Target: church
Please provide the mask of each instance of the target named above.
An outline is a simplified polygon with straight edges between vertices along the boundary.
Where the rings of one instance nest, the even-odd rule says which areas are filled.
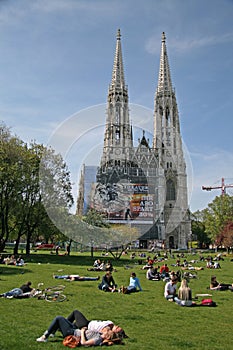
[[[152,245],[161,244],[167,249],[182,248],[187,248],[187,244],[191,234],[191,223],[189,215],[186,165],[183,152],[179,116],[175,92],[172,83],[166,45],[166,35],[162,32],[160,62],[158,82],[154,100],[154,113],[152,117],[154,121],[153,136],[151,140],[145,138],[145,131],[141,129],[141,134],[136,146],[134,140],[133,126],[130,120],[128,88],[125,81],[123,62],[120,30],[118,30],[116,40],[116,47],[112,73],[112,79],[108,88],[106,120],[103,138],[103,149],[100,163],[98,167],[90,167],[84,165],[80,179],[77,203],[77,215],[84,215],[87,210],[92,208],[103,214],[107,222],[113,225],[117,224],[128,225],[138,230],[138,239],[142,248],[147,248]]]

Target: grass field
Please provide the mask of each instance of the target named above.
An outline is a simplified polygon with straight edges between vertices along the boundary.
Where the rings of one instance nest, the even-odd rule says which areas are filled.
[[[125,342],[124,346],[113,346],[117,349],[121,348],[129,350],[148,350],[152,349],[167,350],[187,349],[202,350],[231,350],[233,342],[233,328],[232,324],[233,304],[233,291],[212,291],[213,299],[217,304],[217,308],[201,307],[186,308],[166,301],[163,296],[164,282],[148,281],[145,276],[146,272],[134,261],[125,256],[120,260],[112,262],[117,271],[113,273],[116,282],[119,286],[128,284],[130,273],[135,271],[141,282],[143,292],[126,295],[115,293],[106,293],[97,289],[98,281],[82,282],[64,282],[67,300],[61,303],[49,303],[44,300],[30,299],[0,299],[0,312],[1,326],[0,349],[7,350],[66,349],[62,344],[62,339],[59,333],[47,343],[37,343],[36,339],[44,332],[52,319],[57,315],[67,316],[74,309],[79,309],[90,319],[110,319],[124,328],[129,337]],[[97,257],[104,258],[95,253],[93,259],[86,253],[75,253],[69,257],[51,255],[48,253],[38,252],[29,256],[26,267],[5,266],[0,264],[0,294],[31,280],[35,288],[40,281],[49,286],[62,282],[52,278],[53,273],[64,274],[76,274],[89,276],[104,275],[102,273],[87,271]],[[198,271],[198,279],[192,279],[189,284],[194,294],[199,293],[206,293],[211,274],[215,274],[218,280],[227,283],[233,283],[233,268],[232,255],[228,255],[220,263],[222,268],[218,270],[208,270]],[[176,271],[177,267],[170,267],[176,261],[168,258],[167,263],[170,268]],[[198,255],[186,255],[187,259],[198,259]],[[205,267],[206,262],[201,262],[196,265]],[[125,265],[129,265],[130,269],[125,269]]]

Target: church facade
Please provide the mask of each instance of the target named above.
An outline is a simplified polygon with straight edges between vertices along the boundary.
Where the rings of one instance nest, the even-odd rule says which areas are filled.
[[[186,248],[191,232],[191,224],[189,216],[186,166],[183,151],[179,117],[175,91],[172,85],[166,45],[165,33],[162,33],[160,64],[158,82],[154,100],[154,121],[153,140],[145,138],[145,131],[141,129],[141,135],[137,145],[134,144],[133,133],[133,126],[130,121],[128,88],[125,82],[121,42],[121,33],[118,29],[116,41],[116,47],[111,82],[108,89],[107,106],[107,114],[104,135],[104,142],[101,160],[96,170],[96,178],[90,185],[88,193],[88,204],[84,211],[84,205],[86,193],[85,176],[88,172],[88,168],[84,166],[80,180],[77,207],[77,213],[82,215],[87,208],[93,208],[105,215],[107,221],[112,224],[126,224],[138,229],[139,241],[144,242],[149,240],[153,242],[162,242],[166,248]]]

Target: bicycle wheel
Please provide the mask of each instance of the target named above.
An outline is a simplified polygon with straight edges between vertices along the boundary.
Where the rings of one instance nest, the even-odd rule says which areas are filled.
[[[58,293],[53,293],[51,294],[47,294],[45,298],[46,301],[51,302],[64,302],[62,301],[66,300],[66,296],[64,294]]]
[[[66,288],[65,287],[64,285],[56,285],[58,286],[54,286],[46,288],[46,291],[50,292],[51,291],[62,291]]]

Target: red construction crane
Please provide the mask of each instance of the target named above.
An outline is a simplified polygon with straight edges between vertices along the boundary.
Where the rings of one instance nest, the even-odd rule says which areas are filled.
[[[230,184],[226,185],[223,177],[222,180],[221,186],[202,186],[202,190],[211,191],[213,189],[221,189],[221,193],[223,196],[226,192],[226,188],[233,188],[233,184]]]

